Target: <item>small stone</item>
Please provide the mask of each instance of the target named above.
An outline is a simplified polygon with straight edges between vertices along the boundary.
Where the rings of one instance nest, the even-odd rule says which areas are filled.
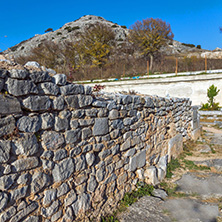
[[[2,212],[6,206],[8,202],[8,195],[6,193],[2,192],[0,192],[0,212]]]
[[[60,209],[58,212],[53,215],[52,214],[51,221],[51,222],[55,222],[56,221],[60,218],[62,217],[63,213],[62,209],[61,211]]]
[[[12,134],[15,129],[16,125],[15,127],[15,120],[13,116],[8,116],[5,118],[1,118],[0,121],[0,137],[5,136],[3,135],[8,135]]]
[[[25,132],[31,132],[33,133],[38,132],[41,127],[41,125],[40,118],[37,116],[30,117],[28,116],[24,116],[20,118],[17,122],[17,126],[20,131]]]
[[[138,153],[134,156],[130,158],[129,166],[129,170],[131,171],[135,171],[138,168],[143,168],[141,167],[145,166],[146,162],[146,150],[144,150]]]
[[[28,186],[24,186],[24,187],[11,191],[10,194],[11,195],[10,198],[10,202],[13,202],[25,197],[27,193]]]
[[[64,202],[65,208],[74,203],[74,202],[77,198],[76,194],[74,190],[71,190],[67,195],[65,199],[64,198]]]
[[[86,161],[89,166],[92,166],[95,160],[95,156],[94,153],[86,153]]]
[[[131,138],[128,138],[120,147],[120,151],[125,151],[131,147]]]
[[[80,108],[84,107],[89,106],[91,105],[93,101],[93,97],[88,95],[78,95],[78,100],[79,106]]]
[[[69,192],[70,188],[69,187],[66,183],[63,183],[62,185],[57,188],[57,197],[63,196],[64,195]]]
[[[152,193],[152,196],[160,198],[163,200],[165,200],[168,196],[166,192],[164,190],[160,189],[154,189]]]
[[[118,119],[119,115],[119,111],[115,109],[112,109],[109,114],[109,119],[114,120],[114,119]]]
[[[31,193],[34,193],[35,194],[42,190],[42,189],[48,185],[49,185],[50,181],[50,179],[49,175],[46,174],[41,172],[37,172],[32,176],[31,189]]]
[[[60,87],[61,93],[63,95],[71,95],[84,94],[84,87],[82,85],[74,84],[76,85],[72,84],[68,84],[70,85],[67,85]]]
[[[55,117],[55,125],[54,127],[56,131],[61,131],[68,130],[69,128],[69,121],[68,119],[64,119],[57,117]]]
[[[59,161],[67,157],[68,155],[67,151],[64,149],[59,149],[61,150],[57,150],[54,154],[53,162],[54,161]]]
[[[78,119],[84,117],[85,113],[85,111],[80,109],[78,110],[76,110],[72,111],[72,118],[77,118]]]
[[[52,100],[52,109],[55,110],[63,110],[64,108],[65,101],[63,97],[64,96],[58,96],[60,97],[56,97],[56,98]]]
[[[60,133],[52,131],[45,131],[42,136],[42,143],[43,147],[45,147],[47,149],[52,150],[56,150],[62,147],[65,142],[63,135]]]
[[[92,130],[89,128],[86,128],[82,129],[82,140],[86,140],[88,138],[92,136]]]
[[[56,182],[64,181],[65,179],[69,178],[74,171],[74,163],[72,159],[70,158],[69,158],[62,160],[62,161],[55,165],[55,166],[52,172],[53,180]]]
[[[96,180],[95,176],[90,176],[89,181],[88,179],[88,183],[87,190],[90,192],[94,192],[98,184]]]
[[[22,175],[18,177],[17,182],[18,184],[23,185],[27,184],[27,183],[29,179],[29,173],[24,173],[26,174],[22,174]]]
[[[19,211],[23,209],[27,206],[27,203],[24,201],[22,201],[18,206],[17,210]]]
[[[97,118],[96,120],[95,118],[95,123],[93,129],[93,135],[95,136],[99,136],[107,134],[109,131],[108,118]]]
[[[71,128],[73,129],[77,129],[79,125],[78,120],[71,120],[70,123]]]
[[[49,150],[47,150],[43,152],[41,156],[41,158],[49,160],[52,159],[54,154],[53,151]]]
[[[56,84],[60,86],[65,86],[67,81],[67,78],[65,74],[57,74],[52,77],[52,81]]]
[[[0,221],[2,222],[6,222],[7,221],[16,214],[16,210],[15,207],[12,206],[10,207],[3,212],[0,216]]]
[[[17,114],[22,113],[21,107],[20,103],[17,98],[7,95],[0,94],[0,105],[1,103],[0,110],[0,114],[3,115]]]
[[[92,93],[92,87],[88,86],[85,86],[85,94],[87,95],[91,95]]]
[[[43,206],[41,209],[41,214],[42,216],[48,218],[46,217],[51,217],[52,215],[56,213],[59,207],[59,200],[57,200],[53,202],[50,207],[44,208]]]
[[[78,96],[74,95],[69,95],[71,96],[67,96],[66,95],[65,100],[69,108],[71,108],[78,109],[79,107],[79,105]]]
[[[41,123],[41,129],[45,130],[48,129],[52,128],[54,124],[54,118],[53,114],[49,113],[45,113],[40,115]]]
[[[10,141],[6,141],[0,140],[0,163],[5,163],[9,160],[10,156],[11,147],[11,143]]]
[[[81,155],[80,157],[75,158],[75,170],[78,172],[84,170],[86,167],[86,162],[85,155]]]
[[[11,175],[7,175],[0,177],[0,190],[7,190],[14,184],[16,176],[15,174],[9,174]]]
[[[80,119],[79,121],[79,125],[82,126],[89,126],[93,125],[95,121],[93,120],[95,119]]]
[[[56,199],[56,189],[50,189],[52,190],[48,190],[44,191],[43,205],[47,205],[52,204],[50,203]]]
[[[27,63],[23,66],[35,67],[34,68],[42,69],[41,68],[40,64],[35,61],[30,61],[26,62]]]
[[[74,157],[81,153],[82,151],[82,149],[80,147],[76,147],[71,150],[70,151],[70,157]]]
[[[77,130],[70,130],[65,132],[65,139],[67,144],[73,144],[79,140],[80,140],[81,136],[81,132],[78,128]]]
[[[94,102],[93,100],[92,106],[96,107],[105,108],[107,106],[107,102],[103,101],[95,100]]]

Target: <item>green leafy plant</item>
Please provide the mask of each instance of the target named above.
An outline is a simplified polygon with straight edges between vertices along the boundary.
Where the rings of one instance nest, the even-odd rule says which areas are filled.
[[[151,185],[147,184],[142,184],[138,183],[137,185],[137,189],[133,191],[130,193],[126,193],[121,201],[121,204],[127,207],[133,204],[134,203],[140,198],[147,195],[151,196],[154,189],[155,188]]]
[[[221,89],[217,89],[217,87],[213,85],[212,85],[208,88],[207,93],[208,99],[208,103],[203,104],[201,108],[201,110],[218,110],[219,108],[219,103],[215,103],[215,98],[218,94],[220,90]]]

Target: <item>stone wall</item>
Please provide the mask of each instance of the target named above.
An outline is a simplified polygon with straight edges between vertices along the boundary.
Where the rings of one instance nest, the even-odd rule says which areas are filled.
[[[190,138],[191,134],[192,109],[190,99],[164,98],[147,96],[143,97],[117,94],[93,94],[90,87],[67,83],[65,74],[57,74],[51,77],[48,72],[10,69],[12,70],[0,69],[0,76],[0,211],[0,222],[8,221],[12,222],[23,221],[28,222],[53,221],[88,221],[88,218],[99,220],[100,216],[113,211],[126,192],[129,192],[135,188],[138,181],[143,181],[154,184],[158,184],[165,177],[167,164],[172,157],[176,157],[182,151],[183,141]]]

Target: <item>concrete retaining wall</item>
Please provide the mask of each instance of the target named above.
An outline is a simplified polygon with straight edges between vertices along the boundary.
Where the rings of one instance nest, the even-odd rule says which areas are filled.
[[[164,97],[166,96],[173,97],[183,97],[190,98],[193,105],[200,105],[207,102],[208,98],[207,97],[207,89],[213,84],[219,88],[217,89],[221,89],[217,97],[216,96],[216,101],[221,103],[222,99],[222,74],[209,74],[205,75],[187,76],[165,78],[154,79],[138,80],[120,81],[100,83],[100,84],[105,85],[105,91],[110,92],[114,92],[134,90],[142,94],[152,95],[156,95]],[[96,84],[89,84],[89,86],[93,86]]]

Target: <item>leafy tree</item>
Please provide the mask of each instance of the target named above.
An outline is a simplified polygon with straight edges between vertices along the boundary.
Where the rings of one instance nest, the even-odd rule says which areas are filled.
[[[83,49],[84,58],[89,61],[91,62],[92,66],[96,66],[101,68],[107,63],[109,55],[110,55],[114,45],[115,34],[111,28],[103,24],[99,23],[92,26],[90,27],[85,29],[81,34],[81,44],[78,45]]]
[[[153,58],[154,54],[158,52],[162,46],[166,45],[168,41],[173,39],[174,35],[171,30],[170,24],[169,24],[162,20],[158,18],[156,19],[151,18],[147,18],[147,19],[140,21],[135,22],[130,28],[129,38],[131,42],[137,46],[140,50],[142,53],[142,55],[149,56],[150,58],[150,68],[152,71]]]

